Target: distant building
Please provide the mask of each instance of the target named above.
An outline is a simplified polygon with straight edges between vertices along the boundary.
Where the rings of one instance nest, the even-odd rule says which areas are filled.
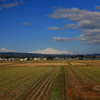
[[[42,60],[46,61],[48,59],[46,58],[42,58]]]
[[[35,56],[34,61],[41,61],[41,58],[40,57],[36,57]]]
[[[20,58],[20,61],[27,61],[29,59],[27,58]]]

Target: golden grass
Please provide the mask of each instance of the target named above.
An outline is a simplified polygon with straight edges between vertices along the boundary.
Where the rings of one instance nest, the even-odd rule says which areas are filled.
[[[68,65],[68,63],[24,63],[22,64],[14,64],[9,66],[57,66]]]
[[[0,65],[6,65],[11,64],[13,63],[4,62],[2,63],[0,63]]]
[[[84,63],[72,62],[74,63],[69,63],[72,65],[87,65]]]

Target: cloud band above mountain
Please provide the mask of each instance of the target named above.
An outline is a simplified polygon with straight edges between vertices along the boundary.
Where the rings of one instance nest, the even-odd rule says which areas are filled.
[[[14,50],[4,48],[0,48],[0,52],[14,52]]]

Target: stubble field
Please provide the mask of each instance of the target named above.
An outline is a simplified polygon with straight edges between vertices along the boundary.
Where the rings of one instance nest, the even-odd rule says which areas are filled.
[[[0,100],[100,100],[100,60],[63,60],[59,61],[44,61],[36,62],[32,61],[20,62],[6,62],[0,63]]]

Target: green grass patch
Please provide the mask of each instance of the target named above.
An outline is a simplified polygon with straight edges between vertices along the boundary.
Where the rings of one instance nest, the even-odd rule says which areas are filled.
[[[65,78],[64,67],[62,65],[60,68],[60,71],[59,71],[57,76],[54,82],[53,87],[51,93],[50,100],[64,100],[65,96],[64,93],[65,95],[64,90],[65,86],[64,88]]]

